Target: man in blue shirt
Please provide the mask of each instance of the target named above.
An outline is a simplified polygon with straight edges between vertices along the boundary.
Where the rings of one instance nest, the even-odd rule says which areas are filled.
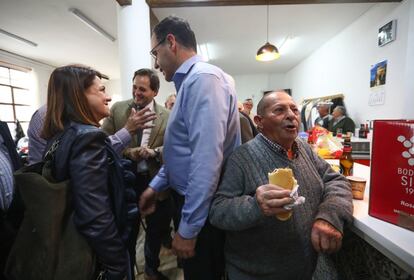
[[[23,217],[23,207],[19,196],[14,192],[14,183],[13,172],[21,167],[21,162],[16,151],[16,147],[9,130],[7,123],[0,121],[0,280],[6,279],[3,273],[7,258],[16,235],[18,228]]]
[[[223,249],[220,245],[220,233],[208,223],[207,218],[212,199],[217,187],[223,163],[236,147],[240,145],[240,130],[236,96],[233,79],[219,68],[203,62],[196,52],[196,38],[187,21],[179,18],[170,16],[161,21],[154,29],[151,40],[152,47],[151,54],[155,60],[155,68],[159,68],[167,81],[174,81],[177,93],[176,103],[171,112],[165,134],[163,155],[164,165],[141,196],[140,203],[141,213],[145,215],[154,211],[157,193],[171,186],[174,199],[180,208],[179,214],[180,222],[172,244],[173,253],[183,259],[184,279],[220,279],[224,260],[220,258]]]

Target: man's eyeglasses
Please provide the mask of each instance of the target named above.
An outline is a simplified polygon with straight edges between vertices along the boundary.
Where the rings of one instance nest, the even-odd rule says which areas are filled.
[[[166,37],[163,38],[165,39],[162,39],[150,52],[150,54],[156,61],[157,57],[157,53],[156,49],[166,40]]]

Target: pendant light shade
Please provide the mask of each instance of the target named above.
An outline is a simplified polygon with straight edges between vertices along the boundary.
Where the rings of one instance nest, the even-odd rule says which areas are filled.
[[[271,61],[279,58],[280,56],[279,52],[276,46],[273,45],[268,42],[266,44],[259,48],[258,52],[257,50],[256,60],[261,61]]]
[[[269,5],[267,5],[267,42],[257,51],[256,58],[257,61],[262,61],[266,62],[267,61],[271,61],[279,58],[280,56],[279,52],[276,46],[272,44],[270,44],[268,39],[269,29]]]

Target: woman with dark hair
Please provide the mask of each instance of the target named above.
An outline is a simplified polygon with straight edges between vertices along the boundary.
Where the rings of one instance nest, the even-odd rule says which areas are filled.
[[[113,181],[109,179],[113,166],[108,159],[111,147],[107,139],[107,135],[99,128],[99,121],[110,114],[108,103],[112,100],[105,92],[105,88],[100,79],[100,73],[88,67],[79,65],[70,65],[55,69],[51,75],[48,86],[47,111],[42,133],[42,137],[48,140],[48,147],[59,138],[59,143],[52,162],[52,174],[57,181],[70,180],[71,201],[73,208],[72,219],[78,231],[85,239],[95,254],[101,270],[105,271],[105,279],[125,279],[129,268],[129,258],[125,242],[128,230],[127,221],[127,211],[123,193],[125,189],[114,186]]]

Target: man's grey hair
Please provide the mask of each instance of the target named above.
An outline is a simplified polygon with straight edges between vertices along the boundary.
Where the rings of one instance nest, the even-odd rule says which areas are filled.
[[[166,102],[172,97],[176,97],[176,94],[174,93],[172,94],[171,94],[166,98],[165,102]]]
[[[338,110],[342,115],[346,115],[346,110],[344,106],[339,106],[335,107],[335,110]]]

